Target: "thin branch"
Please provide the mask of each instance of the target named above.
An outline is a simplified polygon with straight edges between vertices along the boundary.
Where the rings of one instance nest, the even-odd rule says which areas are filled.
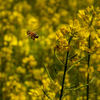
[[[44,91],[42,90],[47,97],[51,100],[54,100],[50,98],[48,94]]]
[[[55,84],[53,81],[53,80],[50,75],[48,69],[46,67],[44,62],[43,61],[44,67],[50,80],[60,91],[60,88],[56,85]]]

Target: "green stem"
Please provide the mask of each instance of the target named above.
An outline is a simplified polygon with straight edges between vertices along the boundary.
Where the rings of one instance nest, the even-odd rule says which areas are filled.
[[[67,68],[68,58],[69,52],[68,50],[67,54],[65,66],[64,71],[63,79],[61,92],[60,96],[60,100],[61,100],[63,94],[64,84],[65,80],[65,76]]]
[[[47,68],[46,67],[44,62],[43,61],[44,67],[50,80],[53,84],[54,85],[60,90],[60,89],[54,82],[51,77]]]
[[[89,100],[89,85],[87,85],[87,100]],[[88,56],[88,68],[89,70],[90,60],[90,53]],[[87,75],[87,84],[89,84],[89,72]],[[90,39],[91,35],[89,35],[89,43],[88,41],[89,48],[90,50]]]
[[[98,72],[92,79],[89,84],[86,84],[82,86],[75,88],[70,89],[70,88],[67,89],[62,98],[64,97],[69,90],[73,90],[71,91],[75,90],[73,91],[81,89],[83,87],[85,87],[93,83],[94,80],[98,74]]]
[[[44,91],[43,90],[44,94],[49,98],[47,99],[54,100],[50,98],[48,94]]]
[[[88,54],[88,68],[89,70],[90,60],[90,52],[88,52],[89,56]],[[90,43],[91,34],[89,35],[88,48],[90,49],[91,48]],[[87,100],[89,100],[89,85],[87,87]],[[92,19],[89,25],[90,28],[93,22],[94,16],[95,15],[92,15]],[[89,84],[89,73],[87,75],[87,84]]]
[[[60,97],[60,100],[62,99],[64,86],[65,79],[65,75],[67,70],[68,62],[69,51],[67,51],[66,61],[65,64],[63,77],[62,86]],[[70,45],[70,42],[72,38],[72,35],[69,39],[68,45],[69,43]]]

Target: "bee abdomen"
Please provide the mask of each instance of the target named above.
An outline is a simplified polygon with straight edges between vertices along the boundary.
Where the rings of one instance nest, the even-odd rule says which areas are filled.
[[[36,35],[35,38],[38,38],[40,36]]]
[[[34,37],[36,38],[40,37],[35,33],[34,32]]]

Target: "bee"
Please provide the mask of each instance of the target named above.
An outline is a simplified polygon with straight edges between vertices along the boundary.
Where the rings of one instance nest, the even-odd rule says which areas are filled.
[[[35,33],[32,31],[28,30],[27,32],[27,36],[31,36],[31,40],[32,38],[35,42],[35,38],[36,38],[40,37]]]

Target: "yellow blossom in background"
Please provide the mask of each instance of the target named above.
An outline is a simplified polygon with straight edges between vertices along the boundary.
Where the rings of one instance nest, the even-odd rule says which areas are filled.
[[[64,9],[62,9],[59,11],[62,16],[67,16],[68,14],[68,12]]]
[[[94,68],[92,67],[91,66],[88,70],[89,73],[93,73],[94,72]]]
[[[100,63],[97,68],[97,71],[100,71]]]
[[[47,45],[51,45],[51,40],[49,39],[45,39],[45,40],[47,44]]]
[[[99,50],[95,53],[98,55],[100,55],[100,50]]]
[[[10,44],[10,45],[15,46],[16,46],[18,42],[16,36],[12,36],[11,39],[12,37]]]
[[[26,73],[26,69],[21,67],[22,66],[18,66],[16,70],[19,74],[20,73],[25,74]]]
[[[29,61],[28,57],[24,58],[22,61],[23,63],[27,63]]]
[[[50,80],[48,78],[45,80],[43,79],[42,81],[44,89],[48,90],[49,91],[50,90],[49,85]]]
[[[31,6],[26,2],[28,1],[23,1],[20,3],[21,2],[16,3],[15,7],[14,5],[14,10],[16,10],[20,12],[23,12],[23,8],[24,10],[27,6],[27,9],[25,11],[27,12],[31,10]],[[23,4],[23,5],[22,6],[22,4]]]
[[[14,17],[17,17],[19,15],[17,14],[21,14],[16,11],[14,11],[13,14]]]
[[[6,77],[5,73],[1,73],[0,71],[0,79],[4,79]]]
[[[12,38],[11,35],[5,35],[4,38],[5,41],[10,42]]]
[[[18,43],[19,46],[22,46],[23,45],[23,41],[19,40]]]
[[[37,65],[37,61],[32,61],[34,62],[30,61],[30,66],[36,66]]]
[[[89,5],[93,5],[94,1],[95,0],[87,0],[87,1]]]
[[[34,62],[35,58],[32,56],[34,55],[29,55],[29,59],[30,61],[33,60]]]
[[[10,75],[9,80],[13,80],[14,78],[15,77],[11,76]]]
[[[10,48],[4,47],[1,49],[3,52],[7,52],[12,53],[12,50]]]
[[[28,26],[33,30],[38,29],[39,25],[38,27],[38,20],[30,15],[26,17],[30,17],[28,20]]]
[[[32,86],[33,86],[33,82],[29,81],[25,81],[25,85],[29,87]]]
[[[37,65],[37,61],[35,61],[35,59],[31,54],[29,57],[30,65],[32,66],[36,66]]]

